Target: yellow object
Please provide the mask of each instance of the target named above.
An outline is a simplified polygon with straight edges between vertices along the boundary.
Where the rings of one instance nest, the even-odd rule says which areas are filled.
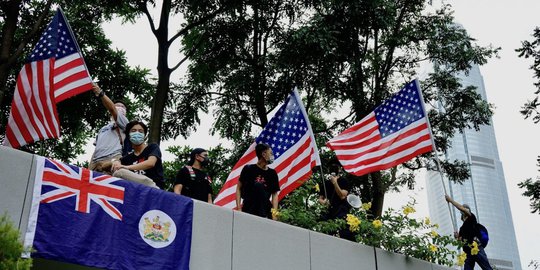
[[[457,265],[459,266],[463,266],[467,256],[466,253],[462,252],[459,256],[458,254],[457,261]]]
[[[430,225],[431,223],[430,219],[428,218],[430,217],[426,217],[424,221],[424,222],[426,225]]]
[[[477,255],[479,251],[478,245],[476,241],[472,241],[474,242],[471,245],[471,255]]]
[[[434,230],[432,230],[431,233],[430,233],[433,238],[437,237],[440,235]]]
[[[360,219],[357,217],[351,214],[347,214],[346,220],[349,227],[352,232],[355,232],[359,230],[359,226],[361,223]]]
[[[362,204],[362,208],[367,211],[368,210],[370,209],[372,205],[371,202],[367,202],[369,203],[364,203]]]
[[[409,206],[405,206],[403,210],[403,213],[406,215],[416,212],[416,211],[413,207]]]
[[[320,192],[320,188],[318,182],[314,187],[316,191],[316,192]]]
[[[432,244],[430,244],[430,249],[432,252],[436,252],[438,249],[438,247],[436,245]]]
[[[382,227],[383,224],[382,223],[380,220],[374,220],[372,223],[374,227],[374,228],[378,229]]]
[[[275,209],[276,208],[271,208],[271,213],[273,218],[275,219],[279,217],[280,215],[280,214],[279,210]]]

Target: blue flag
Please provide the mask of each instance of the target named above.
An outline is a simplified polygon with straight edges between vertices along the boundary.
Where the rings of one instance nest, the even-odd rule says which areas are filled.
[[[189,269],[193,210],[193,201],[185,197],[74,166],[68,165],[38,156],[32,207],[29,220],[29,224],[25,239],[25,245],[33,247],[32,257],[37,257],[108,269]]]

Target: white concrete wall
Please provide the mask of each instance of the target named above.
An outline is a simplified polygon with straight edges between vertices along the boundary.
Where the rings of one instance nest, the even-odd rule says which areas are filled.
[[[335,269],[358,270],[444,270],[450,269],[393,253],[304,229],[207,204],[195,200],[194,208],[193,229],[190,268],[194,270],[289,270],[318,270]],[[6,212],[23,233],[25,231],[29,212],[30,195],[34,179],[35,164],[33,155],[0,146],[0,212]],[[34,263],[33,269],[94,269],[92,268],[59,262],[37,259]]]

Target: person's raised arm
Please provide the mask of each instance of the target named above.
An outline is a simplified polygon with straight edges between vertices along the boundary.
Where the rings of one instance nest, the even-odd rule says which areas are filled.
[[[116,121],[118,113],[114,103],[105,93],[96,83],[94,83],[92,88],[92,92],[93,90],[95,96],[102,101],[102,103],[112,116],[115,121]]]
[[[470,210],[466,208],[461,204],[452,199],[450,196],[446,195],[445,196],[446,201],[450,203],[456,207],[457,209],[463,213],[464,213],[468,216],[470,216],[473,214],[469,211]]]

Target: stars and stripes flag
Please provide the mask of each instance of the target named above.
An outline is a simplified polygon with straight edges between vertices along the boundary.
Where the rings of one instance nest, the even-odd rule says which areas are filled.
[[[235,208],[236,188],[241,171],[245,165],[257,163],[257,159],[255,151],[255,147],[257,143],[265,143],[271,146],[273,152],[275,157],[275,162],[268,166],[275,169],[278,175],[281,190],[278,196],[279,200],[306,181],[312,173],[312,168],[321,164],[312,130],[304,107],[296,88],[290,95],[265,127],[264,129],[236,164],[233,168],[221,190],[214,201],[215,204],[228,208]]]
[[[56,103],[88,90],[92,89],[92,81],[74,36],[62,11],[58,9],[53,19],[47,27],[33,50],[26,60],[24,65],[18,75],[17,81],[5,135],[4,145],[17,148],[32,142],[50,138],[58,138],[60,134],[60,127],[56,107]]]
[[[327,146],[333,150],[345,170],[350,173],[358,176],[373,172],[390,168],[407,161],[418,155],[434,150],[434,146],[431,131],[418,81],[415,80],[405,85],[401,90],[385,101],[359,122],[344,131],[336,137],[327,142]]]

